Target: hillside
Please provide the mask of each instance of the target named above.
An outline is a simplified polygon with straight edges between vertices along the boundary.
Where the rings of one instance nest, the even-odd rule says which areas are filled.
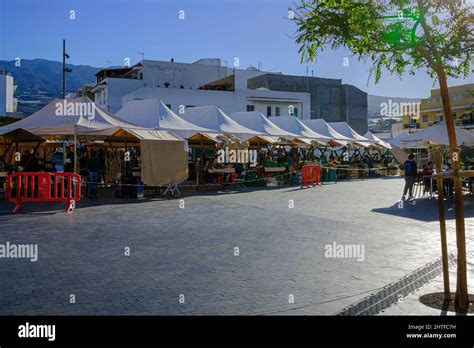
[[[19,99],[18,111],[29,114],[35,111],[54,98],[61,97],[62,93],[62,63],[60,62],[41,59],[22,59],[20,67],[15,66],[15,61],[6,61],[0,60],[0,69],[4,69],[10,72],[14,78],[14,84],[18,86],[14,96]],[[86,65],[77,65],[67,64],[68,69],[69,67],[73,71],[67,74],[66,93],[72,92],[75,93],[81,87],[87,84],[95,82],[95,74],[100,68],[93,67]]]

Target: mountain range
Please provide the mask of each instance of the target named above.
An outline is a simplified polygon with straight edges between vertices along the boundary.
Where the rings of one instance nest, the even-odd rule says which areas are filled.
[[[19,61],[18,67],[16,61],[10,61],[0,60],[0,70],[4,69],[12,74],[14,80],[14,84],[18,86],[14,95],[18,100],[18,111],[28,115],[42,107],[51,99],[62,97],[62,63],[43,59],[23,59]],[[66,74],[66,93],[76,93],[79,88],[96,81],[95,74],[100,68],[84,65],[79,65],[67,64],[66,66],[73,71]]]
[[[14,78],[14,84],[18,86],[14,96],[18,99],[18,111],[26,115],[28,115],[38,110],[51,100],[62,96],[62,63],[43,59],[22,59],[18,67],[15,61],[10,61],[0,60],[0,70],[4,69],[11,73]],[[76,93],[78,89],[87,84],[94,83],[96,80],[95,74],[102,68],[94,67],[87,65],[79,65],[67,64],[66,66],[73,71],[66,74],[66,93]],[[391,97],[368,95],[368,118],[376,118],[380,117],[381,104],[391,99],[394,102],[418,102],[420,99]]]

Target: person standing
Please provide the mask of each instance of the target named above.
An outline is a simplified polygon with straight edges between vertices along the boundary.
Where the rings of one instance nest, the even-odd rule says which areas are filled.
[[[433,188],[432,187],[433,164],[430,160],[423,168],[422,172],[424,188],[424,194],[428,192],[431,194]]]
[[[447,178],[443,180],[445,189],[445,196],[449,197],[447,198],[452,198],[454,194],[454,180],[451,178]],[[454,171],[451,163],[447,163],[445,171],[452,174]]]
[[[97,199],[98,189],[98,183],[100,175],[100,167],[101,167],[97,152],[93,149],[87,162],[88,178],[88,199]]]
[[[62,148],[57,148],[51,160],[51,161],[55,166],[55,171],[58,172],[64,172],[64,156]]]
[[[413,187],[417,177],[417,165],[415,160],[415,156],[414,154],[410,154],[404,164],[404,168],[405,184],[402,199],[406,199],[405,198],[408,191],[409,196],[409,200],[413,200]]]
[[[74,148],[72,145],[68,150],[66,155],[64,167],[64,171],[67,172],[74,172],[74,167],[75,157]]]

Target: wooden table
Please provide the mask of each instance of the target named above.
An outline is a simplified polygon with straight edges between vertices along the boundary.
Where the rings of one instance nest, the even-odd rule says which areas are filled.
[[[264,171],[268,173],[275,172],[282,172],[286,170],[286,167],[282,166],[278,167],[264,167]]]
[[[227,167],[223,168],[210,168],[206,171],[211,174],[216,173],[235,173],[235,168],[230,167]]]

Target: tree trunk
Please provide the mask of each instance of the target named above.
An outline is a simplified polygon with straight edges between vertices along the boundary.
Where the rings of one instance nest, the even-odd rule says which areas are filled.
[[[466,313],[468,309],[469,302],[467,284],[466,251],[465,226],[464,221],[464,206],[462,188],[462,184],[460,172],[460,153],[457,145],[454,121],[452,117],[451,107],[449,93],[445,71],[442,65],[438,64],[437,71],[443,105],[445,119],[449,140],[454,172],[454,182],[456,229],[457,259],[457,284],[455,300],[455,308],[457,312]]]

